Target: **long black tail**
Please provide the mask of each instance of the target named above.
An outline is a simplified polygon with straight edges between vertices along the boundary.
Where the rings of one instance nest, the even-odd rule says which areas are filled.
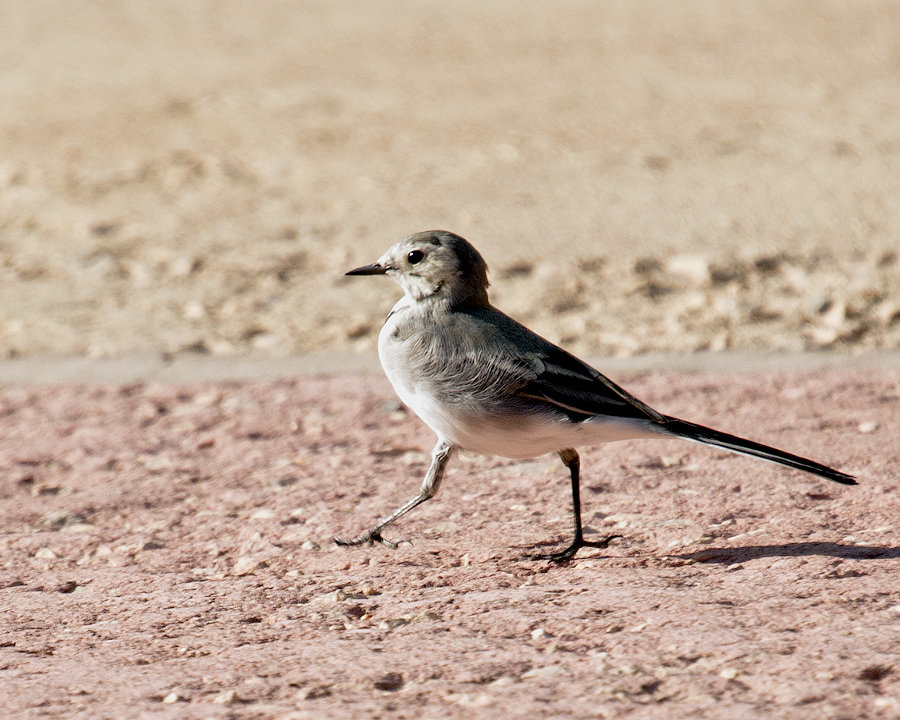
[[[857,485],[854,477],[814,461],[771,447],[693,423],[672,417],[666,417],[660,425],[667,431],[689,440],[722,448],[737,453],[760,458],[821,476],[845,485]]]

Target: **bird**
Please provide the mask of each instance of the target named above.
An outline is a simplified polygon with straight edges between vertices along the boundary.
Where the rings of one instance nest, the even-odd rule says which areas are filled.
[[[404,293],[387,317],[377,339],[380,362],[396,394],[437,436],[429,467],[418,493],[367,531],[352,539],[333,538],[341,546],[381,544],[395,549],[399,543],[383,536],[383,529],[436,494],[451,456],[460,450],[521,460],[555,452],[568,470],[571,487],[574,532],[572,542],[565,549],[532,557],[562,562],[572,559],[581,548],[605,548],[618,534],[599,540],[585,540],[581,516],[579,447],[635,438],[678,438],[773,462],[847,485],[857,485],[855,477],[812,460],[753,441],[658,412],[583,361],[517,322],[489,302],[488,266],[479,252],[464,238],[449,231],[435,230],[412,234],[389,248],[376,262],[345,272],[349,276],[386,276],[398,284]]]

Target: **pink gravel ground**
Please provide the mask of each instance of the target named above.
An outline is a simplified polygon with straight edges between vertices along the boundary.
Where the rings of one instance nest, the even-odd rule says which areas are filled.
[[[843,487],[797,472],[678,441],[621,443],[582,452],[585,521],[596,532],[625,535],[606,551],[583,551],[572,563],[557,565],[523,559],[528,553],[566,542],[571,525],[565,468],[552,455],[525,463],[465,455],[453,463],[438,497],[415,511],[387,534],[414,540],[398,548],[334,548],[331,535],[356,533],[415,492],[433,439],[419,421],[396,403],[384,379],[358,376],[266,382],[18,388],[0,390],[0,704],[4,718],[473,718],[502,714],[509,718],[900,718],[900,606],[897,465],[899,454],[900,369],[724,374],[647,374],[627,379],[627,386],[658,409],[808,455],[859,475],[860,487]]]

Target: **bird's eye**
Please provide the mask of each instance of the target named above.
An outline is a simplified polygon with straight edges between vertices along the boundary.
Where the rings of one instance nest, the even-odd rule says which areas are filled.
[[[407,259],[410,264],[414,265],[419,263],[424,257],[424,253],[420,250],[413,250],[408,253]]]

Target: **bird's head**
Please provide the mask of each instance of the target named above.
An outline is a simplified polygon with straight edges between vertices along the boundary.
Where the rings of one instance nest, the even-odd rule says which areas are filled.
[[[412,235],[397,243],[387,250],[377,262],[348,271],[345,275],[386,275],[397,282],[412,302],[420,302],[431,298],[448,300],[454,307],[471,306],[483,306],[488,304],[487,290],[488,284],[486,263],[476,249],[462,237],[446,231],[427,231]]]

